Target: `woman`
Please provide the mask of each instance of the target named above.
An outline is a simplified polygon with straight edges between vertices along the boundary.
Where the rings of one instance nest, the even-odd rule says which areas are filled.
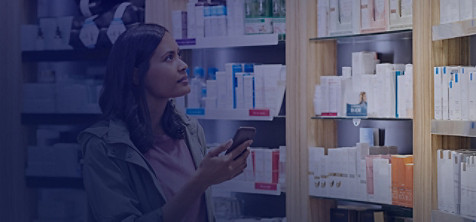
[[[251,144],[251,140],[245,142],[232,152],[226,155],[219,155],[231,145],[231,140],[205,154],[206,144],[202,127],[195,121],[177,111],[170,99],[183,96],[191,92],[186,73],[187,66],[181,59],[178,47],[174,39],[166,29],[158,25],[142,24],[128,30],[118,38],[110,53],[103,89],[99,103],[103,114],[103,120],[82,132],[78,138],[83,148],[84,158],[83,173],[89,208],[89,220],[97,221],[213,221],[213,217],[207,189],[212,185],[231,179],[241,173],[246,166],[246,159],[249,154],[247,147]]]

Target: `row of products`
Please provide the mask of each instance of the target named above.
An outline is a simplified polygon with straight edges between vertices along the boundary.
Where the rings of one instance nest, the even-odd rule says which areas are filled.
[[[327,149],[320,147],[309,147],[309,194],[313,196],[336,198],[396,205],[407,207],[413,207],[413,155],[396,155],[397,151],[397,147],[371,147],[366,143],[357,143],[356,147],[347,147],[331,149]]]
[[[476,18],[476,0],[440,0],[440,24],[444,24],[456,22],[461,21],[470,20]]]
[[[475,209],[476,201],[476,151],[472,150],[437,150],[437,184],[438,206],[438,210],[446,212],[476,218],[476,213]]]
[[[278,64],[257,65],[249,63],[227,63],[225,66],[225,71],[218,71],[215,69],[209,70],[208,80],[205,80],[204,72],[203,68],[198,67],[194,69],[193,77],[191,80],[191,92],[187,96],[186,101],[187,113],[193,115],[204,115],[218,111],[229,110],[269,109],[272,116],[278,114],[284,96],[286,72],[286,66]]]
[[[317,8],[318,30],[318,37],[334,36],[365,33],[380,32],[389,30],[408,29],[412,29],[412,0],[324,0],[319,0]]]
[[[223,36],[238,36],[246,34],[268,34],[272,33],[285,34],[285,0],[228,0],[223,3],[215,3],[199,2],[196,0],[190,0],[185,11],[179,10],[172,12],[172,34],[177,39],[189,39],[210,37]]]
[[[316,85],[314,99],[315,114],[319,116],[363,116],[376,117],[399,118],[411,118],[413,115],[413,66],[410,64],[391,64],[387,63],[379,64],[375,52],[357,52],[352,54],[352,67],[342,67],[342,76],[320,76],[320,85]]]
[[[67,3],[74,0],[68,0],[58,4],[63,5],[65,4],[77,8],[72,11],[81,11],[82,14],[76,13],[54,17],[47,16],[39,18],[38,24],[30,24],[21,26],[21,44],[23,51],[46,50],[60,50],[88,48],[110,48],[120,34],[132,26],[144,22],[144,2],[136,0],[126,1],[114,1],[118,4],[103,3],[100,8],[95,7],[102,1],[88,4],[81,2],[76,5]],[[99,14],[92,14],[93,12]]]
[[[476,75],[476,67],[454,66],[445,66],[443,67],[434,67],[434,115],[436,120],[476,120]]]

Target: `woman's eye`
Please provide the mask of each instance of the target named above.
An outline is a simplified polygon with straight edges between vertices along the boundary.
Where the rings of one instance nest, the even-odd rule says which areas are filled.
[[[168,55],[165,60],[168,61],[172,61],[173,59],[173,55]]]

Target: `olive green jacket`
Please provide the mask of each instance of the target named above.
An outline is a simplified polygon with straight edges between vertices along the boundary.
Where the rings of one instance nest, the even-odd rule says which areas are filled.
[[[128,129],[123,121],[110,120],[100,122],[80,133],[78,138],[83,150],[83,175],[88,203],[88,221],[162,221],[162,212],[161,207],[167,202],[157,178],[156,174],[143,155],[131,141]],[[206,148],[205,136],[202,128],[197,121],[191,119],[187,116],[182,116],[186,127],[186,143],[191,153],[196,167],[200,164],[204,156]],[[205,194],[209,221],[214,221],[209,188]]]

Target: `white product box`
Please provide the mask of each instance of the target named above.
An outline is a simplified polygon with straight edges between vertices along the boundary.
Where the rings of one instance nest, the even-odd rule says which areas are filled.
[[[461,100],[460,99],[461,105],[461,119],[464,120],[469,120],[469,74],[472,70],[471,69],[473,68],[469,67],[460,67],[459,76],[459,82],[461,97],[460,96]]]
[[[354,16],[353,13],[360,10],[353,10],[358,8],[358,2],[351,0],[329,0],[329,32],[331,36],[343,35],[350,34],[354,33],[354,23],[356,26],[359,20],[354,20]]]
[[[201,38],[205,37],[205,27],[204,10],[204,6],[202,5],[195,5],[195,37],[197,38]]]
[[[188,3],[187,4],[187,38],[195,38],[196,36],[196,32],[195,28],[196,24],[195,22],[196,18],[195,13],[195,3],[191,2],[190,2]]]
[[[273,33],[272,18],[269,18],[264,17],[260,18],[245,18],[245,24],[244,22],[245,28],[245,34],[268,34]]]
[[[321,115],[326,116],[328,116],[330,112],[329,99],[329,80],[328,76],[321,76],[320,79],[320,83],[321,83],[320,87],[321,97],[320,95],[321,102],[319,102]]]
[[[462,21],[469,20],[474,18],[474,0],[459,0],[459,20]]]
[[[443,74],[442,90],[442,94],[443,100],[442,98],[443,103],[442,104],[443,120],[449,120],[449,87],[452,76],[451,75],[451,70],[454,68],[444,66],[443,68],[442,66]]]
[[[225,70],[227,78],[231,78],[230,80],[232,81],[226,83],[230,85],[231,85],[231,91],[228,91],[228,93],[231,93],[232,97],[232,108],[235,109],[237,108],[236,94],[237,86],[237,82],[236,73],[243,72],[243,64],[239,63],[226,63],[225,66]]]
[[[227,31],[228,35],[233,36],[243,35],[244,33],[245,8],[244,0],[227,0]]]
[[[326,99],[322,97],[322,90],[320,85],[316,85],[315,88],[314,98],[313,101],[314,107],[314,111],[315,115],[321,115],[322,113],[322,104],[324,99]]]
[[[376,67],[377,74],[377,78],[380,83],[378,86],[381,86],[380,97],[381,98],[377,101],[381,104],[378,106],[379,110],[380,117],[395,117],[396,115],[395,111],[396,103],[395,99],[397,98],[395,94],[396,90],[395,73],[393,64],[377,64]]]
[[[226,110],[227,109],[233,109],[233,103],[232,82],[232,77],[226,72],[218,71],[217,73],[216,71],[217,91],[217,104],[218,108]]]
[[[52,113],[56,112],[56,101],[55,84],[45,83],[25,83],[23,86],[23,112],[28,113]]]
[[[328,76],[328,95],[329,111],[329,115],[332,116],[345,116],[343,112],[344,111],[343,106],[343,98],[342,91],[343,93],[341,78],[340,76]]]
[[[326,165],[328,177],[327,178],[327,182],[328,186],[327,191],[327,196],[335,198],[339,195],[335,185],[339,182],[338,173],[338,163],[337,163],[339,155],[338,149],[337,148],[335,149],[328,149],[327,165]]]
[[[389,5],[389,28],[390,30],[394,30],[412,28],[412,4],[413,0],[390,0]]]
[[[460,1],[458,0],[440,0],[440,24],[443,24],[455,22],[459,21],[460,11]]]
[[[389,14],[389,9],[388,0],[361,0],[360,6],[361,10],[360,9],[361,15],[361,33],[379,32],[387,30],[387,22]]]
[[[476,204],[476,157],[471,155],[466,162],[461,164],[461,207],[460,211],[461,215],[472,217],[476,217],[476,212],[474,211],[474,207]]]
[[[476,72],[470,72],[469,75],[469,79],[468,88],[469,94],[468,98],[469,102],[468,109],[469,107],[469,119],[472,120],[476,120]]]
[[[318,33],[318,37],[327,37],[329,34],[328,28],[329,16],[329,0],[319,0],[317,6],[317,19],[318,19],[317,23],[318,27],[317,26]]]
[[[309,194],[315,196],[321,196],[321,174],[322,170],[320,168],[322,158],[324,155],[324,148],[320,147],[309,147]]]
[[[248,74],[243,77],[243,84],[244,90],[243,88],[244,94],[244,108],[254,108],[255,106],[255,94],[254,75],[252,74]]]
[[[378,158],[373,160],[374,185],[374,201],[379,203],[388,204],[392,204],[391,171],[391,165],[388,159],[380,159]]]
[[[452,120],[461,120],[462,115],[461,114],[461,84],[460,80],[459,67],[458,70],[455,70],[450,73],[451,75],[451,80],[449,84],[449,119]]]
[[[245,108],[244,97],[244,93],[243,78],[246,73],[240,72],[236,72],[235,75],[236,82],[235,89],[236,107],[237,109],[241,109]]]
[[[443,93],[442,88],[442,84],[443,80],[442,76],[443,76],[441,67],[434,67],[434,114],[434,118],[437,120],[442,120],[443,118],[442,106],[443,102],[443,98],[442,93]]]
[[[378,62],[377,57],[377,53],[375,52],[366,52],[362,51],[364,52],[356,52],[352,53],[352,76],[354,77],[361,74],[375,74],[376,72],[376,65]]]
[[[187,38],[187,12],[185,11],[177,10],[173,10],[172,13],[172,36],[176,39],[183,39]]]

